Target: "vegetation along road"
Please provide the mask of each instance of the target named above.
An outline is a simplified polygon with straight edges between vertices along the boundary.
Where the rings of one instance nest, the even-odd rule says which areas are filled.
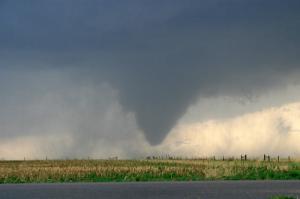
[[[40,183],[95,182],[125,182],[148,181],[188,181],[211,180],[300,180],[300,162],[295,160],[282,160],[278,161],[274,159],[269,161],[257,160],[248,160],[244,161],[238,160],[226,160],[200,159],[194,160],[48,160],[26,161],[0,161],[0,184],[15,183]]]

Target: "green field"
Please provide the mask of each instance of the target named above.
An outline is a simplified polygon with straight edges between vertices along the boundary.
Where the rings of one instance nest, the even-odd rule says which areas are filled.
[[[275,196],[273,197],[269,198],[271,199],[297,199],[295,197],[289,196]]]
[[[47,160],[25,161],[0,161],[0,183],[40,183],[45,182],[49,183],[56,182],[110,182],[147,181],[185,181],[208,180],[249,180],[268,179],[277,180],[282,179],[300,179],[300,161],[271,161],[249,160],[245,161],[237,160],[201,160],[196,160]]]

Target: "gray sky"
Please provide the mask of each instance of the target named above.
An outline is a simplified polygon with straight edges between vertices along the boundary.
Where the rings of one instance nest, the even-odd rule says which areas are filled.
[[[49,135],[66,130],[73,133],[73,139],[90,147],[81,154],[88,152],[95,138],[113,143],[117,140],[125,139],[127,131],[137,131],[144,135],[150,145],[159,145],[192,105],[204,99],[226,97],[243,101],[255,100],[267,92],[276,92],[289,86],[299,84],[300,20],[300,2],[296,0],[208,0],[200,1],[192,0],[182,1],[176,0],[152,1],[130,0],[123,1],[81,0],[29,0],[25,1],[9,0],[0,0],[0,138],[9,139],[38,134]],[[212,114],[206,106],[202,113],[197,109],[201,116],[192,119],[196,121],[204,121],[219,116],[223,118],[231,117],[298,100],[296,96],[272,99],[253,107],[246,106],[238,111],[229,111]],[[131,114],[129,121],[122,123],[122,118],[117,114],[108,123],[106,118],[107,108],[112,104],[125,115]]]

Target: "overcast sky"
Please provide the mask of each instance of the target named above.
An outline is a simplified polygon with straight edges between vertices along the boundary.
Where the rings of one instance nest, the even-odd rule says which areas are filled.
[[[202,154],[190,152],[200,145],[210,149],[205,154],[218,153],[225,150],[229,139],[235,147],[236,128],[242,126],[247,130],[247,125],[266,114],[281,116],[276,112],[286,111],[281,107],[290,107],[287,112],[291,114],[298,110],[292,103],[300,102],[300,94],[298,90],[300,83],[300,2],[296,0],[156,0],[152,1],[142,0],[28,0],[24,1],[12,0],[0,0],[0,143],[0,158],[41,157],[50,154],[54,157],[64,157],[68,156],[81,157],[91,155],[105,157],[112,155],[127,157],[138,157],[153,153]],[[268,123],[265,131],[261,132],[254,129],[247,134],[260,137],[262,133],[268,133],[268,139],[275,138],[283,142],[280,131],[290,132],[300,121],[287,124],[292,118],[299,118],[298,113]],[[189,149],[178,150],[176,143],[184,143],[184,135],[202,138],[195,144],[186,144]],[[222,149],[213,142],[212,137],[202,136],[212,134],[212,128],[216,133]],[[245,150],[250,153],[256,151],[255,147],[245,149],[238,143],[235,150]],[[278,127],[279,134],[272,134],[274,125]],[[27,151],[17,149],[19,145],[27,146]],[[203,127],[210,121],[214,128]],[[256,139],[250,136],[246,139],[251,143]],[[298,149],[291,147],[290,151],[298,153]],[[274,147],[274,154],[282,149]]]

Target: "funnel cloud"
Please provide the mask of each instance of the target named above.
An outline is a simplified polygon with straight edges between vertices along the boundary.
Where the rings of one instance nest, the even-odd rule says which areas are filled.
[[[143,1],[137,0],[113,1],[91,0],[87,2],[81,0],[49,1],[27,0],[29,1],[0,0],[0,121],[0,139],[10,141],[29,136],[46,136],[63,135],[63,139],[68,141],[70,147],[52,156],[81,156],[94,153],[100,142],[125,146],[136,145],[125,152],[124,156],[134,156],[150,153],[148,147],[161,145],[165,139],[172,140],[169,133],[174,131],[187,113],[198,103],[210,99],[232,99],[243,105],[229,110],[218,104],[199,108],[195,114],[188,114],[194,122],[205,122],[212,119],[230,118],[276,106],[299,101],[298,96],[285,96],[278,98],[267,97],[264,103],[256,101],[262,96],[285,92],[289,87],[299,85],[300,43],[300,2],[292,0],[283,1],[279,0],[211,0],[199,1],[187,0]],[[109,150],[102,155],[123,154],[122,150]],[[129,141],[133,137],[138,137],[139,144]],[[142,154],[140,148],[148,148]],[[283,130],[288,129],[281,124]]]

